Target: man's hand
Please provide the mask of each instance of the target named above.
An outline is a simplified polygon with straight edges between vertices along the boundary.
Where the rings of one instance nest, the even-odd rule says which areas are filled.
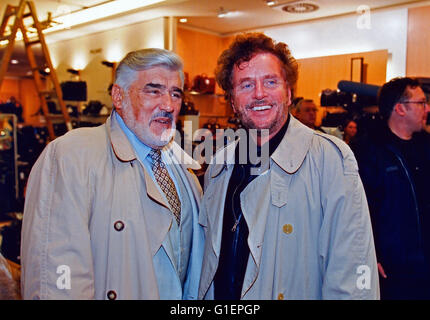
[[[386,275],[382,266],[381,263],[377,263],[378,269],[378,270],[380,274],[383,278],[387,278],[387,275]]]

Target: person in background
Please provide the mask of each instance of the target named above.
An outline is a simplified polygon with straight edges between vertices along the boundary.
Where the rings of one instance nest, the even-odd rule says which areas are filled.
[[[235,112],[248,132],[247,139],[235,140],[217,153],[205,174],[205,189],[199,219],[204,228],[206,237],[202,274],[200,282],[199,298],[222,300],[261,299],[377,299],[379,295],[377,267],[370,219],[365,195],[352,151],[341,140],[308,128],[289,114],[293,88],[298,78],[298,66],[285,43],[277,43],[260,32],[238,35],[229,48],[222,53],[218,60],[216,78]],[[241,143],[256,147],[243,154]],[[261,153],[261,162],[254,161],[251,152]],[[264,150],[268,151],[264,159]]]
[[[5,259],[0,252],[0,300],[15,300],[20,299],[19,291],[19,287],[17,283],[13,278],[9,265],[6,259]]]
[[[430,109],[424,93],[417,80],[410,78],[395,78],[382,86],[378,97],[379,111],[385,124],[369,134],[369,138],[359,141],[354,151],[357,158],[361,177],[365,188],[372,220],[381,286],[381,299],[430,299],[430,199],[428,195],[430,176],[430,135],[423,130]]]
[[[82,128],[73,130],[49,143],[32,169],[28,183],[22,230],[22,295],[26,299],[196,299],[203,251],[204,234],[198,223],[198,215],[201,190],[196,178],[190,170],[200,168],[172,139],[176,121],[181,105],[183,93],[183,65],[177,54],[161,49],[144,49],[129,53],[118,65],[111,95],[114,109],[104,125],[94,128]]]
[[[343,136],[343,140],[347,145],[351,144],[356,136],[357,132],[357,124],[354,120],[350,119],[347,119],[343,127],[344,131]]]
[[[295,117],[301,122],[310,128],[325,133],[325,131],[320,127],[316,126],[316,117],[318,109],[316,105],[313,100],[309,99],[300,99],[296,104],[292,106],[291,113]]]

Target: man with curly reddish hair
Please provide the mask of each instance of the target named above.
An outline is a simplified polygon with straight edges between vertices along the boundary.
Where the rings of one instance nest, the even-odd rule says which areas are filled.
[[[199,289],[199,298],[223,300],[252,299],[379,299],[379,288],[374,245],[367,203],[354,156],[348,146],[339,139],[310,129],[289,114],[292,92],[298,78],[298,66],[285,43],[277,43],[262,33],[250,33],[237,36],[233,43],[219,58],[216,73],[218,83],[224,90],[227,99],[247,130],[246,139],[235,140],[215,155],[205,175],[205,190],[199,220],[205,231],[206,239],[203,266]],[[249,145],[249,149],[242,148],[242,144]],[[255,154],[260,155],[256,162]]]

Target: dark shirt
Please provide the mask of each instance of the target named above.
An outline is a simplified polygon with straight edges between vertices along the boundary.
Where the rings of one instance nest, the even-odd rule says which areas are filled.
[[[391,133],[392,137],[392,141],[399,150],[404,160],[412,181],[414,185],[415,192],[416,192],[419,209],[422,214],[425,209],[424,200],[425,200],[428,187],[429,176],[428,175],[429,171],[428,168],[430,164],[426,163],[424,152],[426,147],[422,145],[415,134],[410,140],[403,140]]]
[[[239,164],[239,147],[237,147],[235,157],[236,161],[234,167],[228,186],[224,210],[223,226],[221,246],[218,268],[214,280],[215,300],[240,300],[243,283],[250,251],[247,241],[249,232],[247,224],[243,216],[240,203],[240,195],[247,185],[257,177],[257,175],[251,175],[251,168],[259,166],[261,164],[252,164],[250,160],[243,164]],[[272,155],[282,140],[286,132],[290,118],[289,116],[286,123],[276,135],[269,140],[269,155]],[[257,149],[257,155],[260,156],[262,147]]]
[[[393,143],[399,151],[405,163],[406,168],[409,174],[413,188],[414,189],[419,213],[419,225],[421,233],[423,237],[421,240],[424,247],[429,247],[428,231],[430,210],[428,192],[429,187],[428,184],[430,180],[430,165],[427,161],[426,153],[428,153],[427,146],[422,141],[417,134],[413,135],[412,139],[408,140],[402,140],[391,132],[391,139]],[[428,252],[427,255],[427,260],[430,259]]]
[[[381,299],[430,299],[429,229],[430,198],[427,193],[430,176],[430,145],[429,136],[426,132],[415,133],[411,139],[406,141],[400,139],[385,125],[371,127],[367,135],[358,140],[355,146],[355,151],[363,184],[365,188],[371,216],[377,258],[387,274],[387,278],[380,278]]]

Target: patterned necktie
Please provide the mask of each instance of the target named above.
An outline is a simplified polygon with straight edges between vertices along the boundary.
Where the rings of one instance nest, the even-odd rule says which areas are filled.
[[[151,149],[149,154],[152,160],[152,168],[155,178],[161,189],[165,194],[169,204],[179,226],[180,223],[181,203],[174,184],[161,158],[161,151],[158,149]]]

